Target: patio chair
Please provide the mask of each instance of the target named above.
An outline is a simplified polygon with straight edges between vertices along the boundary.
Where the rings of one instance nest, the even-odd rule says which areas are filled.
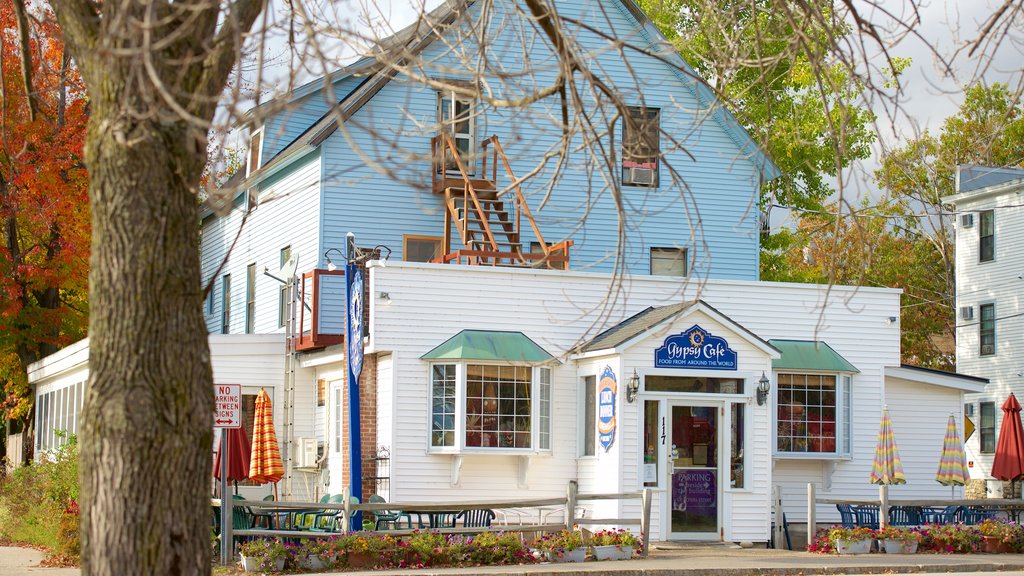
[[[374,528],[376,530],[387,529],[400,529],[402,521],[404,518],[408,528],[412,529],[412,522],[410,514],[395,510],[383,510],[374,512],[374,517],[375,521]],[[371,504],[382,504],[386,503],[386,499],[377,494],[372,494],[367,501]]]
[[[917,526],[921,524],[921,511],[920,507],[914,506],[894,506],[889,509],[889,524],[893,526]]]
[[[455,512],[429,512],[429,528],[435,529],[438,528],[454,528],[456,523],[456,518],[461,513]]]
[[[996,510],[980,507],[972,507],[963,507],[963,522],[968,525],[980,524],[983,520],[994,518],[998,515]]]
[[[464,527],[490,527],[492,521],[495,517],[495,513],[491,510],[487,509],[479,509],[475,510],[464,510],[456,515],[456,522],[461,519]]]
[[[857,526],[857,518],[852,506],[849,504],[837,504],[836,506],[840,514],[842,527],[851,528]]]
[[[345,510],[340,510],[331,509],[326,512],[314,515],[312,526],[310,528],[311,531],[325,532],[338,532],[341,528],[341,524],[345,519]],[[337,495],[331,498],[331,503],[344,503],[344,495]],[[360,499],[356,496],[350,496],[350,503],[355,504],[360,504]]]
[[[953,523],[958,521],[962,521],[962,518],[957,518],[961,511],[961,506],[951,506],[941,507],[924,507],[921,511],[921,520],[922,524],[940,524]]]
[[[332,512],[327,509],[312,509],[310,510],[298,510],[293,513],[293,518],[292,527],[296,529],[301,529],[305,527],[307,519],[311,520],[318,514]],[[329,494],[325,494],[320,498],[319,503],[322,504],[332,502],[332,496]]]
[[[879,528],[879,506],[867,504],[865,505],[861,505],[853,506],[853,510],[856,516],[856,525],[875,529]]]

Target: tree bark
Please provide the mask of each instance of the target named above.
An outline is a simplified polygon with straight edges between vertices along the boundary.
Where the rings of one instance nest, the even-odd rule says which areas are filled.
[[[195,141],[188,123],[135,123],[112,107],[96,105],[87,140],[87,161],[91,174],[92,244],[90,279],[90,378],[81,430],[81,450],[83,574],[200,574],[210,572],[210,488],[213,402],[212,377],[200,291],[196,199],[190,183],[198,181],[205,156],[186,144]]]

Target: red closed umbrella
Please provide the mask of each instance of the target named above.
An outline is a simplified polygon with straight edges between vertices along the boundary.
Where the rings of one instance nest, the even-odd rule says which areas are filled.
[[[1002,406],[1003,418],[999,433],[992,470],[992,476],[1001,480],[1018,480],[1024,477],[1024,427],[1021,420],[1021,405],[1012,392]]]
[[[221,432],[227,435],[228,464],[227,473],[227,480],[234,481],[237,493],[237,480],[248,480],[251,452],[251,445],[244,427],[233,429],[225,429]],[[214,468],[214,477],[220,480],[221,470],[221,450],[218,448]]]

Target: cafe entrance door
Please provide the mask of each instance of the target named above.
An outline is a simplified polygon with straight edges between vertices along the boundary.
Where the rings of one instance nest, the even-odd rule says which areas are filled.
[[[717,405],[692,405],[672,402],[669,407],[670,416],[669,475],[668,487],[669,491],[667,519],[669,523],[669,538],[675,540],[720,540],[721,514],[721,488],[722,470],[720,464],[720,433],[719,418],[722,407]]]

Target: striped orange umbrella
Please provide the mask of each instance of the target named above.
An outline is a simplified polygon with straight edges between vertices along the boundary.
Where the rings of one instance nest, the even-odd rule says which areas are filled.
[[[249,479],[259,484],[278,481],[284,476],[284,469],[280,453],[273,422],[271,398],[262,388],[255,402],[255,408],[252,447]]]

